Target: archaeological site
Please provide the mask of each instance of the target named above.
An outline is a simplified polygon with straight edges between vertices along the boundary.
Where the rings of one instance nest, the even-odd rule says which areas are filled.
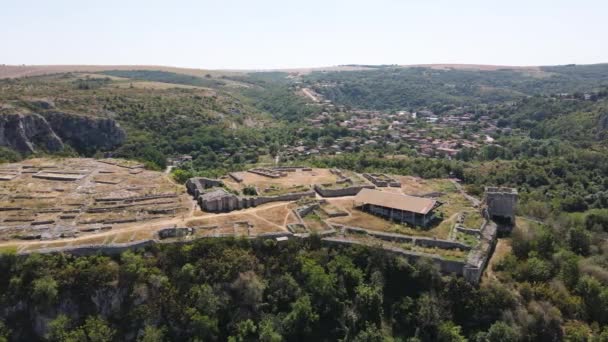
[[[271,238],[281,242],[317,234],[327,245],[344,245],[361,244],[376,246],[404,256],[413,261],[422,258],[431,259],[443,273],[459,275],[472,282],[478,282],[495,246],[498,231],[509,230],[515,225],[516,189],[487,187],[481,207],[462,193],[454,180],[445,179],[425,180],[419,178],[381,174],[359,174],[348,170],[301,167],[260,167],[241,172],[233,172],[218,179],[199,177],[189,179],[184,187],[173,182],[166,174],[146,170],[140,163],[117,159],[33,159],[22,163],[4,165],[0,173],[0,247],[14,246],[19,253],[67,251],[78,254],[93,253],[100,250],[110,253],[152,244],[215,237]]]

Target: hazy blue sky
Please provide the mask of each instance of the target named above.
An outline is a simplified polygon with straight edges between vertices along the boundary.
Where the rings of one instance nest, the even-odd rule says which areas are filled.
[[[608,62],[608,0],[397,0],[349,1],[313,0],[303,1],[277,0],[155,1],[106,0],[102,1],[72,0],[0,0],[0,64],[148,64],[206,68],[269,68],[322,66],[344,64],[384,64],[463,63],[514,65],[536,65]]]

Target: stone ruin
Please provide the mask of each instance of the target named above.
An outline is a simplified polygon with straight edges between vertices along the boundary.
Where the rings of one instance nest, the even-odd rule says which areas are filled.
[[[287,226],[288,231],[298,237],[307,237],[313,232],[303,219],[310,214],[314,213],[318,215],[321,209],[321,205],[326,204],[326,200],[313,200],[311,201],[307,201],[300,206],[292,210],[298,222],[289,224]],[[321,223],[324,229],[314,232],[320,236],[328,236],[336,233],[335,229],[328,223],[322,220]]]
[[[193,235],[194,231],[194,229],[189,227],[175,227],[173,228],[168,228],[162,229],[157,232],[158,235],[161,240],[173,238],[180,238],[189,236]]]
[[[296,172],[297,170],[306,171],[312,171],[312,168],[310,167],[296,166],[279,166],[277,167],[273,167],[272,170],[282,172]]]
[[[311,190],[290,193],[272,196],[240,196],[230,192],[226,189],[223,182],[219,180],[200,177],[196,177],[188,180],[186,186],[188,191],[197,201],[201,209],[208,212],[229,212],[246,208],[255,207],[267,203],[279,201],[294,201],[304,197],[314,197],[315,192]]]
[[[223,187],[224,183],[220,180],[203,177],[195,177],[190,179],[185,183],[188,193],[195,197],[198,197],[208,189],[216,187]]]
[[[10,174],[12,178],[0,183],[0,240],[54,240],[77,237],[116,228],[118,224],[140,222],[172,216],[187,209],[182,200],[186,198],[172,191],[173,185],[165,180],[161,173],[146,172],[142,169],[136,169],[145,173],[135,176],[130,175],[131,168],[115,165],[118,161],[97,160],[85,158],[79,159],[66,158],[54,160],[36,159],[23,163],[15,163],[0,167],[0,176]],[[169,192],[158,192],[160,188]]]
[[[385,174],[379,173],[364,173],[363,175],[364,177],[375,185],[379,187],[401,187],[401,183],[397,180]]]
[[[248,170],[248,172],[270,178],[279,178],[287,176],[287,175],[286,171],[275,170],[266,168],[255,168]]]
[[[501,187],[485,187],[484,203],[484,207],[487,211],[489,218],[500,224],[503,223],[507,225],[501,225],[502,230],[508,229],[510,231],[515,223],[516,205],[517,207],[518,194],[517,190],[513,188]]]
[[[339,179],[335,183],[317,184],[314,185],[314,188],[317,193],[323,197],[333,197],[354,196],[358,194],[363,188],[373,189],[376,187],[371,184],[359,183],[344,174],[342,170],[334,168],[329,171]],[[334,185],[341,185],[337,187]]]

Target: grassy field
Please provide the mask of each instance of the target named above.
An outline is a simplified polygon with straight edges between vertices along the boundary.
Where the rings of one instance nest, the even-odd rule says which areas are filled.
[[[320,232],[326,230],[327,228],[326,224],[323,221],[326,217],[322,214],[314,212],[305,216],[303,219],[304,222],[310,231],[315,232]]]
[[[0,246],[0,255],[5,254],[15,254],[17,251],[17,247],[15,246]]]
[[[479,229],[483,221],[483,218],[479,212],[480,211],[472,211],[470,212],[466,212],[465,217],[463,224],[466,227],[472,229]]]

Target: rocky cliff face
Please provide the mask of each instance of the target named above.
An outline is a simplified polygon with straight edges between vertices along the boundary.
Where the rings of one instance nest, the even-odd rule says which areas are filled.
[[[39,148],[51,152],[55,152],[61,150],[64,146],[62,140],[58,137],[44,117],[38,114],[11,114],[0,116],[0,146],[8,147],[22,153],[33,153]]]
[[[93,153],[96,151],[103,151],[110,150],[120,145],[124,142],[126,135],[124,131],[114,119],[100,118],[93,118],[84,116],[70,115],[60,112],[50,111],[43,114],[53,130],[62,140],[66,144],[71,146],[80,153]]]
[[[44,151],[55,152],[62,150],[66,144],[70,146],[80,153],[89,154],[101,150],[110,150],[123,143],[126,137],[125,133],[115,121],[111,119],[86,117],[55,111],[46,111],[39,113],[17,114],[0,114],[0,146],[8,147],[24,154]]]

